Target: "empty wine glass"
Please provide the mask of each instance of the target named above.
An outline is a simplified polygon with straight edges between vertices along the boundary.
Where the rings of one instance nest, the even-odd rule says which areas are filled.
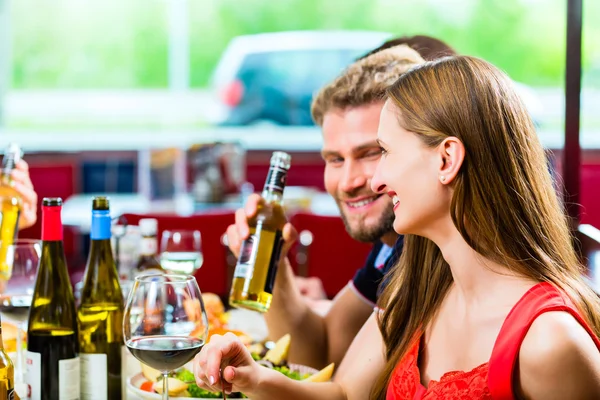
[[[133,356],[143,363],[161,372],[163,376],[163,400],[168,400],[168,374],[192,360],[206,342],[208,334],[208,320],[198,284],[192,275],[143,275],[136,277],[127,300],[123,322],[123,330],[125,343]]]
[[[191,275],[201,267],[203,262],[203,258],[201,244],[201,235],[199,230],[165,230],[162,235],[161,242],[161,254],[160,259],[161,265],[167,273]]]
[[[17,326],[17,359],[16,382],[23,382],[23,357],[22,332],[25,328],[25,324],[27,320],[34,290],[39,261],[41,254],[41,241],[28,239],[18,239],[7,246],[5,264],[11,271],[11,276],[7,283],[4,291],[0,297],[0,313]]]

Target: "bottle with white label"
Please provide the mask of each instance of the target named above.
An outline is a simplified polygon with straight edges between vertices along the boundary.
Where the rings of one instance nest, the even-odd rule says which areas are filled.
[[[122,349],[123,345],[122,326],[124,302],[111,247],[111,222],[108,197],[98,196],[93,199],[91,231],[90,237],[91,243],[81,296],[81,303],[78,310],[79,339],[81,366],[81,400],[120,400],[122,396]]]
[[[158,221],[153,218],[144,218],[139,220],[138,226],[142,237],[140,243],[139,256],[137,264],[132,277],[135,277],[144,274],[165,274],[158,257],[158,242],[157,238],[158,226]]]
[[[44,198],[42,205],[42,252],[28,321],[26,367],[26,380],[30,400],[80,400],[80,367],[77,323],[74,297],[66,265],[63,243],[63,233],[61,217],[62,202],[61,198]]]

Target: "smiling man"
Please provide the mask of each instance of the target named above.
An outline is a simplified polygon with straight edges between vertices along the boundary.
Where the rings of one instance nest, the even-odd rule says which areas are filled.
[[[271,339],[276,339],[290,332],[292,339],[288,361],[320,368],[331,362],[339,363],[359,330],[372,313],[377,300],[378,287],[387,269],[393,264],[392,255],[401,253],[402,244],[392,226],[394,218],[391,199],[373,192],[370,188],[370,182],[381,154],[377,138],[380,113],[384,103],[383,96],[387,88],[404,72],[423,61],[417,52],[406,46],[397,46],[371,55],[352,64],[335,80],[320,90],[313,101],[312,112],[315,122],[322,128],[323,140],[322,156],[325,162],[324,178],[326,190],[336,200],[348,233],[357,241],[374,243],[373,249],[364,264],[349,283],[334,299],[328,312],[324,315],[317,314],[304,301],[287,258],[282,258],[275,283],[271,308],[265,315]],[[228,227],[228,241],[234,254],[238,254],[241,241],[249,235],[247,219],[255,213],[260,197],[254,194],[248,200],[244,209],[236,212],[236,224]],[[295,229],[288,223],[283,231],[284,253],[297,236]]]
[[[345,308],[352,304],[357,323],[362,320],[363,310],[367,318],[377,300],[377,288],[390,263],[385,264],[392,254],[393,245],[398,245],[397,253],[401,250],[402,242],[396,242],[398,236],[394,231],[392,226],[394,219],[391,200],[388,196],[378,195],[370,190],[370,181],[382,152],[376,138],[382,104],[378,93],[383,82],[363,83],[362,88],[358,86],[352,89],[345,80],[351,77],[352,67],[348,72],[318,94],[313,106],[313,115],[317,123],[322,126],[323,138],[322,156],[326,164],[324,179],[326,189],[337,203],[347,231],[356,241],[375,243],[364,266],[358,270],[353,280],[338,295],[332,306],[334,314],[337,305],[342,304]],[[406,50],[399,48],[389,52],[384,52],[357,65],[360,69],[360,73],[365,74],[368,69],[362,68],[362,64],[386,65],[384,61],[389,57],[397,56]],[[348,94],[344,97],[340,96],[346,86]]]

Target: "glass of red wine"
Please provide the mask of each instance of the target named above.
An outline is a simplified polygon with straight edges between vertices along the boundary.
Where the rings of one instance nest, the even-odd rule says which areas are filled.
[[[180,275],[141,275],[135,279],[127,300],[123,322],[123,330],[125,343],[132,355],[144,364],[160,371],[163,376],[163,400],[168,400],[168,379],[169,373],[183,366],[194,358],[206,342],[208,334],[208,320],[198,284],[194,276]]]

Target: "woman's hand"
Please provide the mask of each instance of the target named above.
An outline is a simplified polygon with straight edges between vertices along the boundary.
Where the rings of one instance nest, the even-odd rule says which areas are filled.
[[[19,229],[24,229],[30,227],[36,223],[37,219],[37,207],[38,197],[33,187],[30,177],[28,164],[21,159],[16,165],[12,172],[11,177],[13,181],[13,187],[21,197],[23,203],[19,223]]]
[[[249,394],[256,390],[260,381],[261,373],[267,370],[256,363],[248,350],[242,343],[237,336],[231,333],[227,333],[223,336],[219,335],[212,335],[210,341],[195,358],[193,365],[194,373],[197,384],[202,388],[215,392],[225,391],[226,393],[241,392]]]

